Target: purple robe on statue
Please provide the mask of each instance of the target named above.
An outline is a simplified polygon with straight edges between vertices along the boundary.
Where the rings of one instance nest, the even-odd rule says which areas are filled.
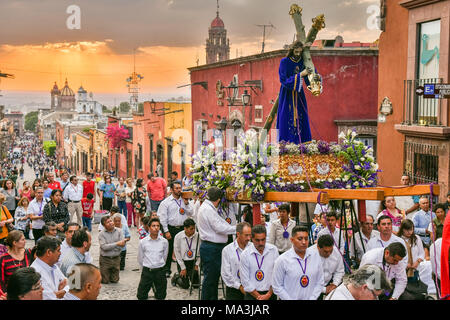
[[[301,78],[300,74],[305,68],[302,58],[297,62],[293,61],[293,57],[286,57],[281,60],[279,70],[279,74],[281,86],[279,96],[279,103],[277,115],[277,122],[276,126],[279,135],[278,140],[297,144],[312,141],[307,110],[307,104],[303,87],[303,79],[307,86],[310,84],[309,80],[306,76]]]

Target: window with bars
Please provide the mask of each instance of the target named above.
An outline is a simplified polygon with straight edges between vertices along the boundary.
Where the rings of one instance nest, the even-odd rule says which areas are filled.
[[[405,162],[405,171],[411,178],[412,183],[417,184],[434,183],[438,183],[439,158],[438,155],[438,146],[408,141],[404,142]]]

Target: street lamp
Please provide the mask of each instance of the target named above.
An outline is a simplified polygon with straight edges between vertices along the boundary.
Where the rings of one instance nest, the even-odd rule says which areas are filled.
[[[229,86],[225,87],[227,95],[227,98],[230,105],[232,105],[234,104],[235,92],[238,88],[237,84],[235,82],[231,81]]]
[[[150,103],[150,105],[152,113],[156,113],[156,112],[169,110],[171,108],[166,108],[156,109],[156,105],[157,103],[152,99]]]
[[[243,115],[244,115],[243,119],[244,123],[243,124],[243,128],[245,128],[245,107],[250,104],[250,95],[249,95],[247,90],[244,90],[244,94],[243,92],[241,99],[242,97],[243,111]]]

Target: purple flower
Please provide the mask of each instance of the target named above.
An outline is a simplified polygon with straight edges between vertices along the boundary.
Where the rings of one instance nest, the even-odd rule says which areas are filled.
[[[329,154],[330,148],[329,144],[327,142],[323,141],[319,141],[318,144],[318,149],[321,154]]]

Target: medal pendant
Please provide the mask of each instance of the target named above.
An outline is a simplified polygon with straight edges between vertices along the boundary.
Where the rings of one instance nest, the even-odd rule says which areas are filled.
[[[309,284],[309,279],[307,275],[303,275],[300,279],[300,284],[302,288],[306,288]]]
[[[255,277],[257,281],[262,281],[264,278],[264,272],[261,270],[257,270],[255,274]]]
[[[287,239],[288,237],[289,239],[289,232],[288,231],[284,231],[283,234],[283,238]]]
[[[179,211],[181,215],[184,215],[185,212],[183,208],[179,208],[181,209]]]
[[[228,223],[231,224],[231,218],[228,217],[224,220]]]
[[[190,259],[193,255],[193,252],[190,250],[187,251],[187,255]]]

